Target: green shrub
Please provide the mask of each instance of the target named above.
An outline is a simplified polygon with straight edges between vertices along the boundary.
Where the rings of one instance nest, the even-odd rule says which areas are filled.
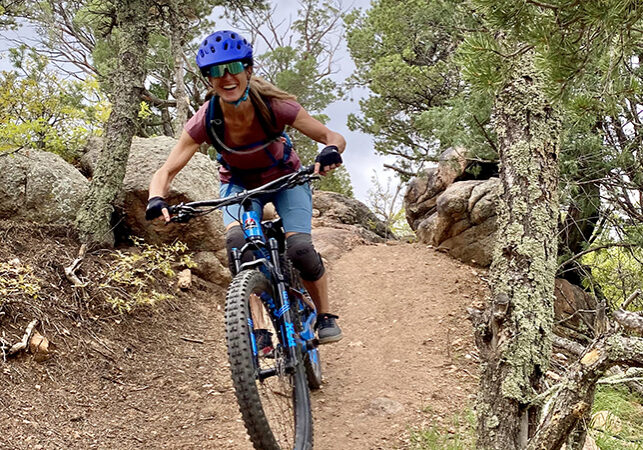
[[[160,301],[174,299],[174,295],[157,291],[154,287],[157,283],[164,283],[163,278],[172,278],[176,276],[173,266],[180,266],[191,268],[197,266],[189,255],[184,253],[189,249],[186,245],[180,242],[168,245],[154,245],[145,243],[143,239],[134,237],[133,241],[137,251],[115,251],[113,255],[115,262],[108,267],[103,274],[104,280],[100,285],[100,289],[103,290],[105,300],[110,303],[113,309],[120,314],[130,312],[137,306],[153,305]]]
[[[22,265],[17,259],[12,261],[0,263],[0,308],[5,301],[12,299],[17,299],[23,296],[26,296],[36,300],[41,289],[40,280],[34,273],[32,268],[27,265]]]

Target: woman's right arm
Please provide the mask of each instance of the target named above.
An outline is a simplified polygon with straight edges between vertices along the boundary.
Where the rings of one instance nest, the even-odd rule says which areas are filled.
[[[156,197],[166,197],[168,193],[171,182],[178,173],[188,162],[198,149],[200,144],[195,141],[184,129],[179,140],[172,150],[163,166],[156,171],[151,180],[149,190],[149,198]]]
[[[150,220],[161,214],[166,223],[170,221],[170,216],[163,199],[167,196],[171,182],[178,173],[188,162],[198,149],[200,144],[195,141],[184,129],[179,140],[170,153],[165,163],[154,174],[150,182],[148,199],[152,199],[156,197],[161,197],[148,203],[148,209],[146,216],[151,214]],[[161,210],[159,215],[159,208]]]

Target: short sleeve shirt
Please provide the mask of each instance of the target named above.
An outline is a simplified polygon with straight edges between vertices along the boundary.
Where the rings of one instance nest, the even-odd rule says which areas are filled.
[[[251,127],[252,131],[243,138],[248,142],[233,142],[226,126],[223,142],[226,146],[239,152],[232,153],[225,151],[222,156],[231,169],[221,166],[219,172],[221,182],[238,184],[246,188],[253,188],[273,180],[283,175],[298,170],[302,165],[296,152],[292,150],[287,160],[282,164],[275,165],[275,161],[282,161],[284,156],[284,142],[280,140],[274,141],[264,149],[258,149],[268,138],[260,124],[259,120],[255,117]],[[206,129],[206,122],[207,110],[212,99],[202,105],[197,112],[186,124],[184,128],[194,141],[200,144],[206,142],[211,144]],[[301,107],[296,101],[272,99],[271,106],[278,128],[281,129],[288,125],[292,125]]]

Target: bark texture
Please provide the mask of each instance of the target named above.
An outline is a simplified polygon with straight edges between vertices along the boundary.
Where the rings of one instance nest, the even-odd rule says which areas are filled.
[[[184,51],[183,47],[184,43],[186,25],[185,20],[186,13],[181,11],[181,4],[176,0],[172,0],[171,5],[170,17],[171,29],[170,39],[172,52],[174,63],[174,83],[175,81],[174,95],[177,104],[176,117],[174,127],[175,133],[174,137],[178,139],[182,133],[183,127],[187,121],[189,102],[184,80]]]
[[[144,90],[145,68],[144,61],[148,46],[148,20],[151,4],[150,0],[118,0],[116,4],[118,33],[113,34],[118,37],[119,61],[114,82],[113,106],[106,129],[104,146],[97,164],[91,184],[77,217],[77,224],[82,241],[93,246],[113,246],[114,240],[112,229],[113,203],[121,189],[130,149],[131,141],[136,129],[136,123],[141,95]]]
[[[530,55],[526,53],[516,66],[513,78],[499,94],[496,104],[496,126],[499,146],[502,190],[499,201],[497,241],[491,268],[492,284],[492,303],[476,327],[476,338],[484,362],[477,408],[478,414],[478,447],[482,449],[519,449],[525,447],[537,424],[538,408],[529,406],[548,367],[552,340],[554,285],[557,250],[556,238],[558,207],[558,167],[557,163],[559,122],[553,109],[546,100]]]

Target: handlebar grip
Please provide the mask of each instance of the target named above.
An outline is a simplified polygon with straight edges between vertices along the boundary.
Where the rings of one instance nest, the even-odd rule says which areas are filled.
[[[300,171],[304,173],[305,174],[314,174],[315,164],[313,164],[308,166],[303,167]]]

